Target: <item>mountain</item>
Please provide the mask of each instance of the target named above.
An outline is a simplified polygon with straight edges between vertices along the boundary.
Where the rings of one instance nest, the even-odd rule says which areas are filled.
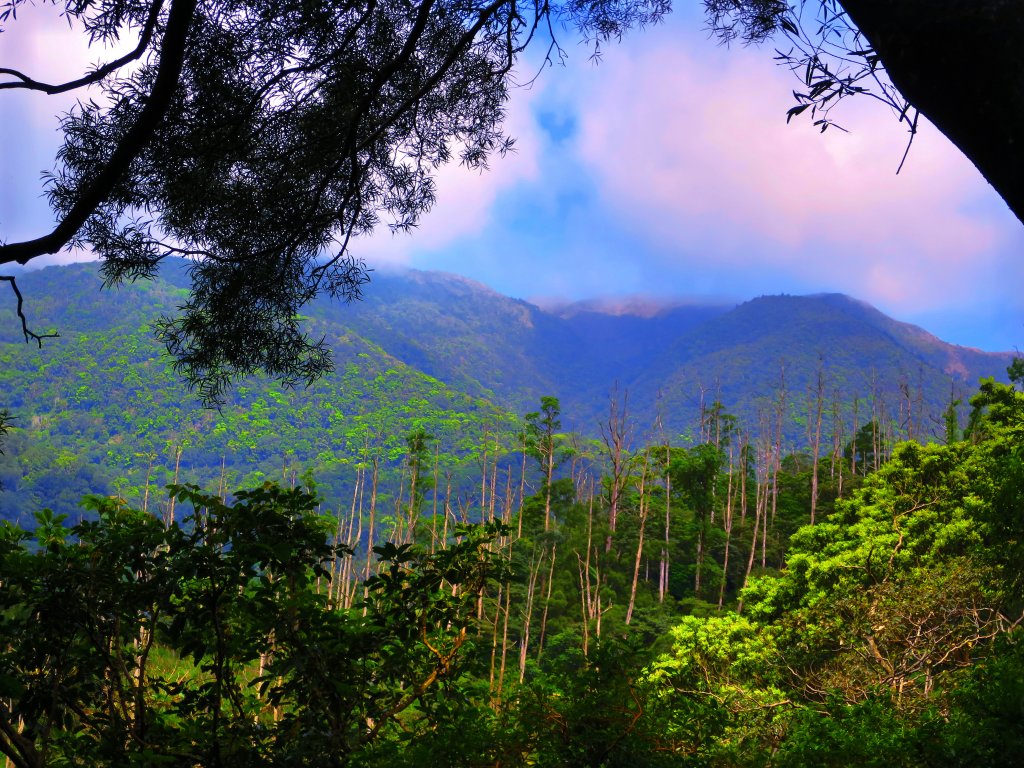
[[[311,469],[336,502],[351,495],[353,473],[376,454],[387,471],[399,472],[407,435],[420,428],[437,437],[447,465],[472,473],[477,449],[502,434],[511,450],[517,414],[536,409],[542,395],[561,398],[564,425],[595,437],[607,415],[611,389],[627,392],[638,439],[651,434],[656,422],[669,440],[695,431],[701,402],[718,400],[752,430],[784,398],[787,441],[799,448],[810,395],[821,370],[827,407],[838,404],[840,421],[864,423],[872,412],[885,414],[896,432],[940,433],[941,413],[952,396],[965,401],[980,376],[1003,377],[1012,356],[951,346],[916,327],[893,320],[864,303],[839,295],[761,297],[735,307],[717,306],[588,303],[543,309],[460,277],[426,272],[375,276],[362,302],[346,306],[318,300],[308,311],[310,334],[325,337],[335,352],[337,373],[306,390],[287,391],[272,382],[244,381],[222,411],[204,410],[176,377],[147,328],[162,313],[173,313],[186,294],[187,279],[182,264],[171,264],[160,279],[101,293],[94,264],[47,268],[18,278],[32,325],[40,330],[57,329],[62,335],[39,348],[24,344],[11,301],[0,302],[0,408],[9,408],[17,417],[5,457],[0,457],[0,514],[15,518],[43,504],[67,508],[84,492],[171,482],[177,462],[180,480],[229,485]]]
[[[543,308],[504,296],[464,278],[436,273],[412,272],[375,278],[365,301],[347,308],[320,305],[317,316],[325,322],[337,321],[413,366],[462,391],[489,398],[519,413],[535,408],[541,395],[559,396],[568,424],[593,435],[607,412],[611,388],[629,392],[632,413],[643,430],[659,419],[669,434],[685,432],[695,425],[703,393],[706,404],[718,398],[730,412],[751,423],[768,400],[776,400],[783,380],[792,417],[805,411],[808,388],[814,388],[821,368],[828,401],[838,398],[849,411],[853,399],[887,401],[896,413],[902,399],[935,427],[952,394],[964,401],[984,375],[1004,379],[1011,353],[989,353],[948,344],[915,326],[896,321],[863,302],[839,294],[761,297],[736,306],[583,303]]]

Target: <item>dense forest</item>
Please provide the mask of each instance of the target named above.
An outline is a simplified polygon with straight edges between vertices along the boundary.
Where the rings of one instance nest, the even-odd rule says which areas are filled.
[[[736,307],[685,306],[647,309],[643,314],[607,314],[583,305],[546,311],[458,277],[429,272],[376,278],[366,301],[349,307],[315,302],[307,322],[332,350],[334,374],[297,390],[256,378],[241,381],[219,409],[204,408],[196,394],[187,392],[150,328],[187,297],[185,264],[167,264],[160,279],[122,287],[106,302],[95,302],[101,282],[94,264],[49,268],[22,277],[27,312],[36,327],[61,333],[40,348],[23,343],[12,307],[0,308],[0,390],[13,417],[6,455],[0,457],[0,517],[31,525],[34,512],[46,507],[77,520],[83,494],[119,495],[143,510],[168,483],[189,482],[214,491],[311,474],[326,505],[334,509],[351,499],[359,465],[376,459],[381,473],[380,494],[398,494],[406,436],[420,429],[436,437],[437,464],[452,475],[456,497],[476,488],[479,462],[500,452],[515,464],[522,416],[548,395],[560,399],[564,432],[579,444],[597,440],[610,412],[609,392],[626,396],[637,443],[685,445],[701,440],[699,422],[716,401],[723,404],[744,430],[777,442],[776,453],[839,453],[863,426],[873,422],[872,449],[904,439],[942,440],[949,404],[966,420],[970,391],[981,376],[1004,379],[1011,356],[955,347],[843,296],[764,297]]]
[[[36,278],[34,315],[64,333],[38,350],[11,342],[0,347],[5,402],[0,541],[0,748],[11,766],[78,765],[879,766],[1012,765],[1024,739],[1024,664],[1017,627],[1024,613],[1020,504],[1024,366],[1017,362],[970,397],[962,377],[1009,358],[955,348],[842,297],[764,299],[735,308],[623,318],[574,309],[551,315],[459,280],[430,274],[384,284],[384,302],[337,324],[322,306],[310,318],[337,356],[336,373],[298,391],[254,379],[239,383],[230,401],[210,410],[181,392],[178,377],[146,328],[184,294],[173,277],[122,291],[116,304],[94,305],[89,267],[75,267],[58,295]],[[588,343],[549,384],[606,394],[581,417],[553,394],[517,410],[536,390],[521,383]],[[644,381],[665,349],[711,376],[709,385],[669,370],[652,396]],[[793,341],[781,357],[785,328],[834,340],[830,353]],[[620,387],[611,378],[636,366],[645,373]]]
[[[1024,742],[1024,663],[1018,627],[1024,612],[1022,534],[1024,366],[1013,364],[1010,385],[984,379],[964,426],[950,407],[942,441],[894,443],[872,418],[833,451],[819,420],[811,423],[809,451],[784,453],[779,428],[748,432],[718,401],[709,404],[688,444],[638,439],[625,394],[615,396],[598,438],[587,441],[563,429],[560,402],[548,396],[511,431],[474,454],[476,480],[446,464],[438,437],[419,427],[404,435],[399,457],[368,455],[357,465],[348,503],[324,508],[312,476],[295,474],[232,492],[179,484],[132,504],[118,494],[88,498],[92,515],[75,526],[50,511],[36,514],[32,531],[5,522],[0,539],[3,653],[0,659],[0,747],[12,765],[545,765],[884,766],[1013,765]]]
[[[453,277],[419,273],[381,280],[382,291],[340,323],[328,299],[359,300],[371,271],[349,244],[378,230],[411,231],[437,202],[437,173],[455,158],[474,170],[514,148],[504,123],[523,65],[565,63],[572,39],[596,60],[628,31],[660,22],[672,7],[664,0],[516,4],[377,0],[367,4],[204,0],[66,0],[55,7],[99,61],[60,83],[35,79],[32,51],[47,29],[26,27],[0,89],[75,98],[59,119],[60,149],[41,186],[54,217],[0,237],[0,279],[14,300],[0,311],[0,746],[7,766],[607,766],[1012,766],[1024,750],[1024,361],[950,345],[841,294],[760,297],[737,306],[665,307],[623,316],[578,306],[546,310]],[[723,42],[777,40],[776,59],[801,77],[785,122],[804,113],[825,133],[835,103],[863,94],[888,105],[914,138],[922,114],[954,141],[1021,219],[1016,101],[1021,20],[1012,3],[963,3],[946,15],[917,2],[704,0],[706,30]],[[874,282],[907,280],[873,269],[911,249],[964,261],[996,247],[998,226],[937,228],[933,241],[893,239],[875,265],[856,260],[872,243],[842,252]],[[22,272],[35,259],[72,250],[98,257],[103,284],[123,291],[97,308],[94,266]],[[496,213],[539,236],[546,222],[500,195],[477,219]],[[874,229],[874,219],[836,213],[797,201],[833,229]],[[696,210],[649,208],[675,228],[722,205],[712,199]],[[18,110],[11,146],[31,149],[35,109]],[[813,175],[796,182],[824,199],[829,166],[810,161]],[[667,134],[694,147],[704,118],[685,118]],[[791,229],[785,206],[757,214],[739,200],[731,224],[762,213]],[[0,32],[7,32],[28,3],[4,0]],[[739,152],[740,184],[767,174]],[[681,165],[703,191],[721,175]],[[833,246],[823,229],[800,235],[821,252]],[[979,206],[962,197],[949,209],[922,198],[933,214]],[[789,198],[787,177],[760,200]],[[583,171],[578,188],[612,186]],[[74,70],[78,46],[56,43]],[[736,125],[745,114],[712,104]],[[572,222],[577,200],[557,201]],[[692,99],[719,95],[719,80]]]

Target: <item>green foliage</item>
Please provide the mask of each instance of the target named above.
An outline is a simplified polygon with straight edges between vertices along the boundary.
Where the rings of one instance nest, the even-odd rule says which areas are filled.
[[[5,409],[0,411],[0,456],[2,456],[4,452],[3,450],[5,439],[11,426],[11,416],[9,411]],[[2,479],[0,479],[0,491],[3,491],[4,486],[3,485]]]
[[[646,680],[672,727],[665,729],[677,754],[696,753],[720,765],[760,765],[771,755],[771,764],[790,766],[1000,764],[993,749],[1000,732],[1013,741],[1019,735],[1020,656],[1015,617],[1020,615],[1019,574],[1018,433],[1024,420],[1024,399],[1010,387],[987,381],[975,401],[975,441],[938,445],[901,444],[887,462],[821,522],[798,530],[790,540],[784,571],[754,580],[743,593],[743,615],[685,619],[673,632],[673,649],[650,667]],[[716,724],[709,738],[696,724]],[[975,720],[982,726],[975,734],[967,724]]]
[[[152,322],[184,302],[188,280],[183,264],[166,262],[157,281],[120,286],[115,301],[96,302],[100,282],[94,265],[73,265],[26,274],[22,279],[29,315],[41,326],[61,328],[62,336],[37,349],[24,345],[13,310],[0,308],[0,390],[19,427],[0,471],[19,498],[3,497],[2,511],[28,519],[39,506],[58,508],[56,496],[71,485],[59,508],[72,516],[83,492],[114,492],[113,481],[128,474],[128,499],[140,505],[149,461],[135,454],[157,453],[152,479],[157,489],[172,481],[176,447],[184,445],[181,477],[204,487],[220,487],[220,458],[225,457],[229,487],[243,483],[257,470],[266,478],[282,479],[289,450],[294,451],[291,469],[314,468],[328,503],[347,501],[352,483],[351,463],[363,448],[404,452],[404,438],[420,425],[440,440],[443,455],[465,456],[487,425],[491,434],[511,432],[511,413],[535,410],[542,395],[558,395],[566,422],[591,435],[605,419],[608,387],[617,379],[629,390],[630,411],[637,425],[650,425],[659,415],[673,444],[695,426],[699,385],[720,379],[723,389],[715,397],[728,404],[739,426],[755,432],[759,414],[779,386],[779,359],[785,359],[789,406],[783,422],[787,451],[802,443],[803,393],[819,369],[818,349],[829,349],[824,368],[828,395],[836,393],[844,443],[852,434],[852,399],[859,395],[858,428],[870,418],[869,396],[887,404],[886,443],[907,433],[906,419],[893,416],[904,399],[899,383],[909,383],[925,426],[949,405],[951,382],[943,370],[953,354],[972,378],[1002,371],[1008,359],[930,343],[867,307],[840,296],[760,298],[729,311],[685,308],[651,318],[611,317],[587,312],[563,319],[458,278],[427,273],[376,277],[364,301],[343,308],[321,301],[309,306],[304,326],[313,338],[324,338],[336,367],[332,380],[294,391],[257,381],[240,381],[220,414],[204,412],[198,399],[175,391],[176,376],[152,338]],[[14,466],[24,451],[35,452],[28,467]],[[966,402],[966,383],[956,380],[956,396]],[[64,456],[60,473],[51,471],[54,457]]]
[[[807,709],[796,713],[788,727],[787,737],[773,759],[773,764],[790,768],[841,768],[845,766],[864,766],[868,768],[886,768],[890,766],[905,768],[922,765],[921,735],[904,717],[887,694],[873,695],[861,702],[852,705],[841,701],[829,702],[828,717]]]
[[[578,635],[564,634],[552,639],[548,666],[520,692],[515,711],[522,753],[512,757],[511,764],[579,768],[598,766],[606,768],[652,767],[675,764],[673,758],[649,749],[651,720],[644,717],[647,704],[637,683],[647,653],[633,641],[624,641],[613,638],[597,643],[586,656],[580,651]]]
[[[999,639],[991,656],[972,668],[952,691],[953,706],[948,714],[937,713],[921,732],[925,739],[923,745],[930,765],[967,767],[974,766],[1010,767],[1017,763],[1024,745],[1024,639],[1018,631]]]
[[[37,314],[68,329],[61,338],[39,350],[13,343],[0,346],[0,388],[19,428],[10,432],[4,456],[0,456],[0,517],[31,524],[33,511],[44,506],[77,518],[79,500],[87,493],[119,494],[140,508],[148,495],[154,501],[168,483],[187,481],[206,488],[261,484],[266,478],[292,482],[304,471],[312,472],[327,503],[337,508],[349,502],[358,468],[377,458],[382,468],[381,493],[396,493],[407,451],[405,436],[419,432],[435,436],[441,464],[455,475],[456,488],[476,464],[476,454],[484,433],[511,442],[517,418],[490,402],[458,392],[400,362],[355,334],[346,335],[335,325],[315,321],[329,341],[339,368],[335,376],[303,390],[287,391],[266,382],[246,381],[239,384],[233,400],[217,411],[202,408],[198,399],[175,392],[176,380],[165,357],[144,326],[159,309],[170,310],[177,299],[172,285],[162,281],[120,291],[117,309],[106,306],[82,316],[95,288],[85,268],[64,284],[66,304],[48,293]]]
[[[460,661],[474,620],[475,597],[493,573],[487,545],[502,528],[460,529],[458,542],[435,554],[392,544],[379,549],[381,572],[365,584],[366,599],[348,611],[332,605],[325,584],[335,557],[348,555],[328,543],[334,522],[313,512],[316,498],[303,490],[268,485],[238,492],[230,504],[186,485],[172,489],[177,500],[193,509],[181,522],[169,526],[114,499],[91,498],[98,518],[65,530],[62,517],[41,512],[33,536],[6,523],[0,538],[0,633],[6,639],[1,655],[0,750],[18,767],[44,764],[143,765],[192,763],[206,765],[342,765],[367,743],[402,729],[426,728],[436,715],[435,698],[460,675]]]
[[[9,437],[18,450],[7,457],[37,474],[0,474],[33,482],[59,502],[101,476],[87,474],[97,455],[123,477],[108,482],[116,497],[91,497],[92,519],[66,530],[60,511],[34,517],[34,534],[6,526],[0,559],[3,635],[18,639],[3,651],[0,684],[9,719],[27,712],[24,747],[82,763],[309,765],[638,765],[995,764],[998,733],[1014,744],[1016,720],[1005,712],[1019,692],[1019,638],[1008,629],[1023,610],[1024,400],[1012,385],[984,382],[965,441],[881,450],[879,471],[839,482],[840,456],[820,459],[817,525],[807,527],[813,460],[807,453],[775,454],[774,437],[746,435],[717,402],[700,432],[707,443],[642,446],[623,463],[615,531],[610,526],[604,449],[562,429],[560,400],[546,397],[523,431],[521,422],[403,366],[355,335],[334,340],[351,354],[337,391],[321,383],[302,395],[245,383],[237,407],[191,416],[161,390],[151,346],[137,335],[114,344],[101,334],[82,334],[83,352],[50,361],[73,372],[75,388],[27,386],[19,404],[41,403]],[[247,488],[229,499],[178,484],[169,526],[131,509],[145,501],[169,522],[172,508],[146,489],[168,483],[173,458],[211,487],[243,480]],[[313,488],[347,499],[337,520],[315,514]],[[161,438],[130,447],[119,437],[137,416]],[[95,390],[121,387],[131,394],[132,414],[104,404]],[[185,463],[218,440],[234,446],[231,459]],[[860,434],[858,469],[875,462],[871,422]],[[75,432],[98,447],[80,454],[63,441]],[[456,520],[504,520],[484,530],[456,528]],[[263,481],[276,475],[296,484],[288,490]],[[372,518],[374,554],[366,553]]]

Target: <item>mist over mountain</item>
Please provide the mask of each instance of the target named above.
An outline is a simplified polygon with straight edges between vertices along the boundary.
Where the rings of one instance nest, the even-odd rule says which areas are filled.
[[[949,345],[917,327],[895,321],[866,304],[841,295],[760,297],[734,307],[586,302],[546,310],[453,275],[425,272],[376,276],[362,301],[349,305],[319,301],[307,309],[309,334],[324,338],[335,352],[336,372],[307,390],[286,390],[271,381],[242,381],[221,412],[204,409],[173,371],[148,327],[160,314],[173,313],[186,296],[187,277],[181,263],[168,265],[160,279],[102,292],[94,263],[48,268],[18,278],[33,328],[61,332],[38,349],[25,343],[10,301],[0,309],[0,403],[17,417],[5,457],[0,457],[0,515],[17,516],[38,505],[72,505],[86,492],[108,493],[125,476],[138,486],[146,476],[157,486],[175,479],[221,484],[313,471],[336,497],[346,494],[354,467],[374,450],[397,468],[408,433],[420,428],[437,437],[451,464],[472,463],[473,448],[501,429],[513,433],[517,415],[536,409],[542,395],[561,399],[563,426],[596,438],[608,413],[610,392],[627,393],[636,438],[681,440],[697,431],[700,409],[717,400],[751,431],[783,403],[786,438],[794,450],[803,449],[806,419],[820,370],[826,407],[849,425],[883,412],[897,434],[941,435],[941,413],[952,398],[961,400],[961,416],[980,376],[1003,378],[1012,356]]]

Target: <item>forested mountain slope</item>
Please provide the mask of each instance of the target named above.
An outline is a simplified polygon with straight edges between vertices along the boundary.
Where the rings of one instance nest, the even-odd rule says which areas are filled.
[[[32,273],[19,282],[30,301],[25,307],[35,327],[60,329],[60,338],[46,340],[41,349],[22,343],[12,310],[0,314],[0,389],[3,405],[15,418],[0,464],[0,518],[22,519],[44,506],[72,514],[85,493],[118,493],[132,499],[144,499],[147,484],[158,489],[175,478],[213,488],[250,484],[266,478],[288,481],[309,469],[333,505],[343,503],[356,466],[376,457],[385,471],[400,464],[409,434],[421,428],[439,439],[446,467],[457,471],[486,433],[511,432],[512,413],[482,398],[466,395],[415,369],[341,325],[314,322],[314,331],[324,335],[335,353],[336,373],[306,389],[288,390],[273,382],[243,381],[235,390],[233,400],[219,410],[203,408],[198,398],[188,392],[151,333],[149,323],[184,299],[183,289],[161,280],[97,295],[98,281],[90,266],[75,266]]]
[[[514,416],[536,408],[542,395],[561,398],[564,427],[595,437],[607,415],[612,387],[629,393],[629,410],[638,438],[652,434],[658,419],[667,440],[696,431],[700,406],[716,399],[751,428],[780,412],[790,449],[800,450],[820,368],[825,420],[863,424],[873,417],[886,422],[894,437],[939,433],[940,416],[951,396],[972,391],[979,376],[1003,376],[1011,356],[955,347],[844,296],[765,297],[734,307],[684,306],[613,312],[591,303],[546,311],[457,276],[420,272],[377,276],[359,304],[317,303],[310,311],[310,335],[324,336],[336,353],[336,374],[305,391],[287,391],[272,383],[244,381],[221,412],[206,410],[185,390],[147,328],[157,316],[172,311],[185,297],[183,266],[171,264],[160,280],[101,293],[94,265],[55,267],[24,275],[20,281],[33,327],[62,333],[39,348],[23,343],[11,305],[0,311],[0,403],[17,417],[6,457],[0,458],[0,513],[13,518],[42,504],[68,508],[86,491],[108,492],[119,479],[138,488],[148,474],[156,488],[172,479],[177,459],[181,478],[209,484],[312,471],[337,497],[347,493],[353,466],[375,452],[396,468],[408,434],[420,428],[441,439],[442,450],[466,464],[487,440],[514,444]]]
[[[322,307],[317,315],[327,321],[338,321],[409,364],[465,391],[492,397],[518,412],[533,408],[543,394],[560,397],[567,420],[583,432],[593,433],[607,416],[609,391],[615,386],[630,393],[631,411],[642,429],[650,428],[658,418],[669,435],[690,431],[697,422],[702,396],[706,405],[717,399],[748,422],[758,420],[758,410],[778,401],[781,375],[790,434],[795,435],[807,410],[808,388],[816,388],[819,367],[829,407],[836,400],[852,423],[853,399],[858,398],[860,421],[870,418],[872,406],[899,419],[900,406],[920,416],[920,433],[936,428],[952,393],[963,401],[983,375],[1003,379],[1012,354],[989,353],[948,344],[917,327],[893,320],[867,304],[839,294],[762,297],[733,308],[705,305],[610,308],[595,302],[545,309],[503,296],[463,278],[436,273],[411,272],[401,276],[381,275],[370,285],[365,302],[349,307]]]

